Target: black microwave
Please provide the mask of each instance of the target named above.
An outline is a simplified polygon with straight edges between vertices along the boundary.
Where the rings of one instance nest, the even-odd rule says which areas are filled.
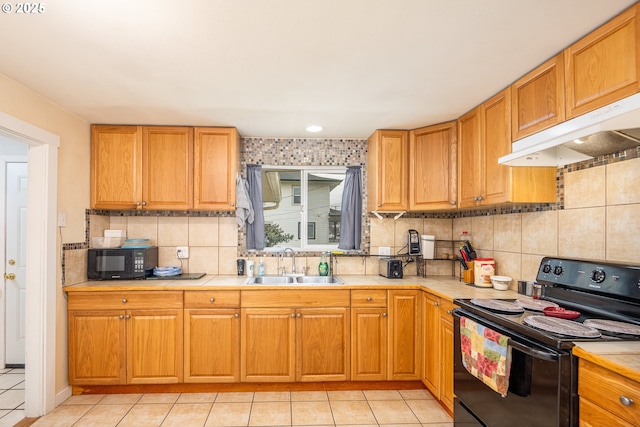
[[[158,247],[149,247],[147,248],[116,248],[102,249],[94,248],[88,250],[87,276],[89,280],[120,280],[143,279],[152,275],[154,269],[158,264]]]

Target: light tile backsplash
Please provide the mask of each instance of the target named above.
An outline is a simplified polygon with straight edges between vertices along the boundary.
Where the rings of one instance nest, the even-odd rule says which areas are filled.
[[[442,241],[457,240],[463,231],[468,231],[479,257],[493,257],[496,262],[496,274],[513,277],[511,288],[516,289],[518,280],[534,280],[542,257],[555,256],[640,264],[640,259],[633,250],[640,228],[640,157],[611,163],[577,164],[559,170],[559,203],[538,210],[511,208],[472,212],[462,211],[435,214],[427,213],[408,213],[396,220],[391,217],[368,216],[363,228],[365,251],[373,255],[379,254],[380,247],[389,247],[391,254],[407,254],[407,230],[415,229],[421,234],[435,235],[438,241],[435,251],[437,257],[457,252],[458,247]],[[236,260],[242,252],[243,233],[237,227],[235,217],[227,213],[161,213],[140,215],[87,211],[87,242],[65,245],[64,284],[69,285],[86,280],[86,250],[92,236],[101,236],[107,228],[126,230],[128,237],[146,237],[159,247],[159,265],[164,266],[182,265],[176,256],[176,246],[189,246],[190,258],[182,261],[183,271],[225,275],[236,275]],[[335,264],[335,274],[378,274],[378,256],[351,256],[339,258]],[[425,262],[426,276],[460,274],[460,267],[457,261],[434,260]],[[282,266],[291,271],[292,259],[288,253],[287,257],[267,256],[263,258],[267,274],[276,274]],[[318,255],[296,256],[296,267],[299,273],[304,266],[309,274],[317,274]],[[405,259],[404,275],[409,276],[418,274],[418,263]],[[362,141],[358,141],[358,157],[362,155]],[[254,148],[260,145],[254,140],[250,140]],[[258,257],[253,257],[257,267]]]

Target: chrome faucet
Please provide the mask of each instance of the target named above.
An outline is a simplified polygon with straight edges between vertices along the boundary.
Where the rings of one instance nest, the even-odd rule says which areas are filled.
[[[288,247],[282,251],[281,256],[285,256],[283,255],[286,254],[287,251],[290,251],[292,254],[293,259],[292,266],[292,274],[295,274],[296,272],[295,253],[295,252],[292,248]]]

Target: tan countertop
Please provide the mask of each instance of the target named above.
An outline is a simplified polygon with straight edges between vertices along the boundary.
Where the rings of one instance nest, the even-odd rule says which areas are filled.
[[[450,300],[457,298],[529,298],[514,291],[501,291],[490,288],[480,288],[468,285],[451,276],[431,276],[427,278],[416,276],[409,276],[402,279],[389,279],[374,275],[343,275],[337,276],[346,283],[338,285],[292,285],[247,285],[248,278],[240,276],[206,275],[200,279],[192,280],[155,280],[89,281],[65,287],[65,292],[108,291],[163,290],[210,290],[214,289],[223,290],[278,289],[364,289],[387,288],[392,287],[425,289],[443,298]]]
[[[573,350],[574,355],[594,363],[619,374],[636,381],[640,382],[640,341],[627,341],[621,342],[617,341],[615,342],[578,342]]]

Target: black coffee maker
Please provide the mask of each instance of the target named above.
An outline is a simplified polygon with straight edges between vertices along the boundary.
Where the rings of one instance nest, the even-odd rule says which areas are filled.
[[[408,232],[408,251],[409,255],[418,255],[421,253],[420,244],[420,240],[419,235],[417,230],[411,229]]]

